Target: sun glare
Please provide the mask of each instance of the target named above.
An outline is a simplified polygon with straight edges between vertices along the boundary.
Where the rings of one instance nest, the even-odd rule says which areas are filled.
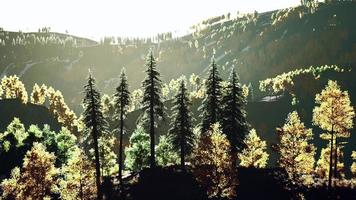
[[[189,27],[205,19],[230,12],[234,16],[238,12],[242,13],[251,12],[255,10],[259,12],[297,5],[299,0],[251,0],[247,1],[241,0],[179,0],[174,1],[156,0],[147,1],[137,0],[93,0],[89,1],[81,0],[38,0],[34,1],[18,0],[6,0],[2,5],[2,10],[0,13],[0,26],[7,30],[18,31],[36,31],[41,27],[51,27],[51,31],[63,32],[98,39],[104,36],[148,37],[164,32],[172,32],[177,35],[185,34],[189,29]]]

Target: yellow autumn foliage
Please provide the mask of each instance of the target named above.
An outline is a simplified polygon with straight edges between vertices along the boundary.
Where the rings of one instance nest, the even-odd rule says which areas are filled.
[[[267,146],[266,141],[261,140],[259,136],[257,134],[255,129],[252,129],[247,136],[244,141],[246,147],[242,152],[238,154],[238,158],[240,159],[240,165],[246,167],[251,167],[262,168],[266,167],[269,156],[269,155],[266,151]]]

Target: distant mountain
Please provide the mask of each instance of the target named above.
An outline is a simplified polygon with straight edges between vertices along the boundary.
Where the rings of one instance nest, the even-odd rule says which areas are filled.
[[[135,39],[129,40],[120,39],[119,44],[111,44],[111,38],[99,43],[88,39],[56,33],[20,33],[1,31],[0,36],[0,76],[15,74],[20,75],[29,91],[35,82],[50,85],[62,91],[69,105],[78,112],[81,98],[81,92],[89,67],[93,70],[100,88],[104,93],[112,93],[117,83],[119,73],[122,67],[126,67],[131,89],[137,89],[144,77],[144,58],[150,48],[154,48],[158,61],[158,67],[165,82],[178,77],[183,74],[188,76],[192,73],[198,74],[204,77],[211,58],[214,54],[222,74],[225,78],[234,65],[244,83],[251,83],[257,92],[258,81],[285,72],[302,67],[336,64],[353,68],[356,62],[356,26],[354,22],[356,18],[356,2],[336,2],[328,4],[320,4],[316,12],[311,14],[307,13],[303,7],[290,8],[263,13],[255,13],[234,18],[227,15],[212,18],[194,26],[195,31],[191,34],[180,38],[162,37],[152,40]]]

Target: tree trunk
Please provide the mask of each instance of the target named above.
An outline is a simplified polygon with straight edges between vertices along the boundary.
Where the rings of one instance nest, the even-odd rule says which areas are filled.
[[[184,137],[182,134],[181,143],[181,156],[180,154],[181,158],[180,157],[181,161],[181,170],[185,171],[185,154],[184,141],[185,143],[184,138]]]
[[[150,159],[150,165],[151,169],[155,168],[155,139],[154,135],[155,137],[154,130],[154,116],[153,105],[151,105],[150,114],[150,154],[151,152]]]
[[[92,117],[93,123],[92,132],[94,143],[95,158],[96,172],[96,179],[97,195],[97,199],[100,200],[102,199],[101,184],[100,177],[101,179],[100,170],[100,161],[98,145],[98,134],[96,118],[96,114],[94,110],[95,105],[91,105],[92,107]],[[92,104],[94,104],[93,89],[91,84],[90,83],[91,96]]]
[[[329,169],[328,185],[329,192],[331,192],[332,186],[332,173],[333,175],[332,171],[333,163],[332,161],[333,161],[332,157],[333,159],[332,153],[333,155],[333,143],[334,137],[333,124],[332,127],[331,135],[330,154]]]
[[[122,174],[123,166],[123,134],[123,128],[124,124],[123,119],[123,108],[122,103],[121,101],[120,120],[120,126],[119,147],[119,173],[120,191],[120,196],[121,196],[123,188]]]
[[[334,164],[334,169],[333,174],[334,172],[334,178],[335,178],[339,177],[337,175],[337,168],[338,156],[337,151],[338,153],[338,146],[337,141],[338,143],[337,139],[337,135],[335,135],[335,149]],[[334,185],[336,184],[335,182]]]
[[[151,152],[150,159],[150,167],[151,169],[155,168],[155,142],[154,125],[154,82],[153,75],[151,75],[151,87],[150,91],[151,95],[150,100],[150,137],[150,154]],[[151,62],[151,66],[152,68],[152,64]]]

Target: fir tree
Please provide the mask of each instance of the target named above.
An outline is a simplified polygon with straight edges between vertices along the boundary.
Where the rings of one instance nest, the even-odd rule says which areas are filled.
[[[246,100],[243,94],[242,88],[239,82],[239,79],[233,68],[230,76],[228,86],[227,84],[226,93],[223,97],[222,102],[223,107],[222,118],[222,125],[223,131],[227,136],[228,141],[229,139],[231,150],[231,155],[233,166],[235,169],[237,158],[237,153],[243,149],[244,145],[243,141],[248,128],[247,126],[245,106],[246,104]]]
[[[214,59],[213,59],[210,67],[208,80],[207,78],[206,83],[206,94],[201,106],[199,109],[202,113],[201,115],[202,119],[201,130],[202,134],[206,134],[210,128],[213,123],[219,122],[221,110],[220,105],[222,94],[221,84],[222,80],[218,73],[217,66]]]
[[[88,83],[84,87],[85,91],[84,106],[85,104],[84,117],[84,122],[86,126],[91,132],[93,140],[94,150],[96,173],[96,185],[98,193],[97,195],[99,200],[102,199],[102,195],[100,187],[100,180],[101,176],[100,169],[99,146],[98,142],[99,138],[104,131],[105,133],[106,127],[106,122],[103,115],[101,101],[100,94],[96,88],[95,84],[95,80],[90,73],[88,79]]]
[[[118,87],[116,89],[115,97],[115,101],[116,113],[119,118],[119,123],[120,121],[119,128],[119,178],[120,184],[122,184],[122,180],[123,160],[123,144],[124,124],[124,118],[125,118],[129,108],[130,102],[130,93],[128,89],[128,87],[127,78],[125,73],[125,69],[123,68],[121,72],[120,79],[120,83]]]
[[[187,154],[190,154],[194,145],[194,135],[192,129],[191,118],[191,114],[189,110],[189,106],[191,105],[190,101],[188,97],[187,91],[185,83],[182,79],[179,90],[179,93],[176,95],[173,103],[174,105],[172,108],[173,111],[172,116],[172,121],[171,128],[169,132],[173,146],[176,151],[180,153],[181,167],[183,171],[185,168],[185,158]]]
[[[163,118],[164,112],[163,110],[164,108],[161,96],[161,91],[162,83],[160,79],[160,75],[156,68],[156,62],[152,52],[152,50],[148,55],[146,59],[146,67],[147,67],[146,71],[147,75],[145,79],[142,84],[144,91],[142,102],[143,110],[145,111],[146,117],[143,118],[148,121],[144,124],[149,126],[150,144],[150,167],[153,168],[155,167],[155,119],[159,118]]]

